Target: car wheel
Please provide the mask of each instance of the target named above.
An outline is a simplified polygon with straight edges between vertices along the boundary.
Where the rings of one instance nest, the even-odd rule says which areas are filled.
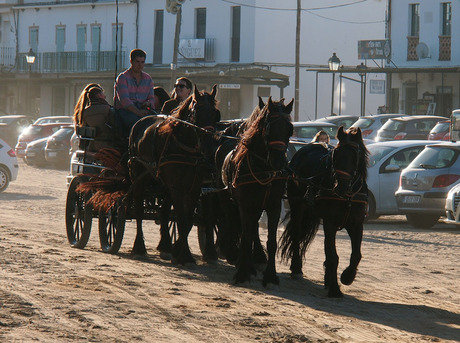
[[[1,166],[0,167],[0,193],[1,193],[6,190],[9,184],[10,180],[9,174],[7,169]]]
[[[378,218],[380,216],[376,214],[376,203],[375,198],[373,194],[369,192],[367,212],[365,219],[366,222],[370,220],[374,220]]]
[[[410,225],[411,225],[416,228],[427,229],[431,228],[433,226],[437,223],[440,216],[438,215],[433,215],[413,214],[406,214],[406,217]]]

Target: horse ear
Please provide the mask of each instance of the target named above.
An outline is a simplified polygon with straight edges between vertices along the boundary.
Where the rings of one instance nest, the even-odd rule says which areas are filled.
[[[336,136],[339,141],[345,137],[346,135],[344,131],[344,130],[343,126],[340,126],[337,132],[337,135]]]
[[[360,128],[359,127],[357,128],[352,128],[354,129],[356,138],[360,141],[362,141],[362,132]]]
[[[195,98],[197,98],[201,95],[200,94],[196,85],[194,87],[194,94]]]
[[[269,96],[268,101],[267,103],[269,108],[272,109],[274,105],[272,99],[272,98],[273,97]]]
[[[217,94],[217,84],[214,84],[212,88],[212,89],[211,95],[214,99]]]
[[[293,108],[294,100],[294,98],[292,98],[292,99],[288,104],[287,106],[286,104],[286,111],[287,113],[291,113]]]
[[[259,100],[259,104],[258,105],[260,110],[262,110],[264,108],[265,104],[260,96],[258,96]]]

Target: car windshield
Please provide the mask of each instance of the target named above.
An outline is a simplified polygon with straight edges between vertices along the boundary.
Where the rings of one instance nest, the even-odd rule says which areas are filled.
[[[395,131],[404,131],[405,128],[407,123],[404,121],[397,120],[393,120],[389,119],[382,127],[382,130]]]
[[[377,146],[373,144],[367,146],[367,148],[370,154],[369,155],[369,167],[371,167],[378,163],[381,159],[388,155],[391,152],[396,149],[396,147],[384,146]]]
[[[441,122],[437,124],[436,124],[432,130],[431,129],[431,133],[439,133],[444,132],[449,130],[450,123],[446,122]]]
[[[366,118],[361,118],[357,120],[352,126],[358,128],[358,127],[362,129],[366,129],[370,127],[374,122],[374,119]]]
[[[39,126],[29,126],[21,133],[24,135],[34,135],[40,132],[41,131],[41,127]]]
[[[74,128],[61,128],[53,134],[53,137],[58,138],[66,139],[68,136],[69,140],[74,130],[72,129]]]
[[[412,162],[408,167],[417,168],[421,167],[425,169],[437,169],[450,167],[457,159],[459,154],[459,150],[448,147],[430,146],[424,149]]]
[[[335,126],[331,127],[308,126],[302,126],[304,127],[298,126],[300,127],[294,127],[294,132],[293,137],[295,137],[307,139],[313,139],[317,132],[321,130],[325,131],[330,137],[331,138],[335,137],[337,128]]]

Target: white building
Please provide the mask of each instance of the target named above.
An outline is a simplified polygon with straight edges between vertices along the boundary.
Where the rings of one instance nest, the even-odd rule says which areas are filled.
[[[449,116],[453,108],[460,108],[460,40],[460,21],[456,20],[460,17],[460,5],[459,1],[424,0],[414,1],[404,0],[388,1],[389,12],[388,37],[391,41],[392,50],[390,63],[387,63],[389,73],[390,88],[388,104],[394,111],[410,114],[434,113],[440,115]]]
[[[256,104],[257,95],[293,98],[295,82],[296,0],[187,0],[183,3],[180,31],[180,53],[175,71],[170,68],[174,55],[174,38],[177,16],[165,10],[166,0],[58,0],[54,1],[24,0],[0,0],[1,27],[0,48],[1,54],[0,111],[11,113],[30,113],[34,115],[71,114],[75,101],[84,85],[90,82],[101,83],[110,97],[116,73],[129,66],[129,51],[137,46],[147,52],[146,71],[151,74],[156,84],[171,89],[172,77],[187,76],[202,89],[209,89],[215,83],[220,84],[220,105],[224,118],[247,116]],[[304,0],[301,4],[299,115],[302,120],[325,116],[331,113],[357,114],[361,111],[360,93],[361,83],[336,76],[332,93],[331,76],[329,72],[317,74],[306,69],[317,68],[324,70],[332,53],[336,52],[344,65],[355,67],[361,63],[381,66],[381,61],[358,60],[358,40],[384,40],[386,3],[382,0],[352,2],[344,0],[326,0],[322,1]],[[385,104],[385,94],[371,94],[369,87],[372,80],[385,80],[385,74],[367,74],[365,114],[376,113],[378,106]],[[28,66],[24,57],[30,49],[37,55],[34,65]],[[359,81],[359,75],[347,75]],[[331,110],[331,98],[335,100]]]

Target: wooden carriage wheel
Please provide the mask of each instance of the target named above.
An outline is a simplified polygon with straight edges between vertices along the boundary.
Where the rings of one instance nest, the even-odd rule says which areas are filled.
[[[99,235],[101,247],[104,252],[112,254],[116,254],[119,250],[121,246],[123,238],[125,228],[126,214],[126,205],[122,205],[122,201],[119,201],[106,212],[102,211],[99,212]]]
[[[82,183],[88,181],[89,177],[78,175],[72,179],[67,192],[65,217],[67,237],[71,247],[83,249],[86,245],[89,239],[91,230],[93,213],[92,206],[87,203],[92,194],[76,192],[76,188]]]

